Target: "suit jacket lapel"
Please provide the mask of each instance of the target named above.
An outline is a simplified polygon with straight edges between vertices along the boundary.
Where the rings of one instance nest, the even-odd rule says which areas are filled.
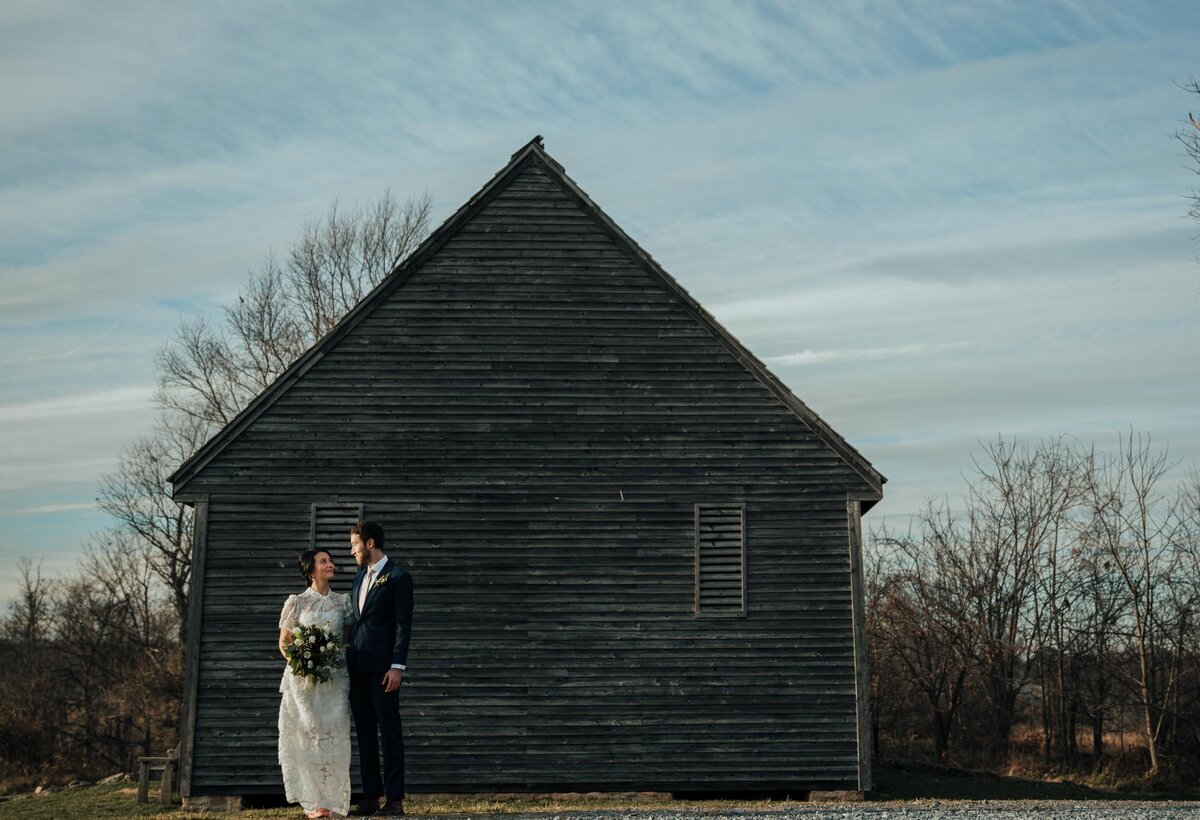
[[[353,598],[353,602],[356,615],[361,615],[361,609],[359,605],[361,585],[365,577],[366,569],[360,569],[357,574],[353,584],[352,592]]]

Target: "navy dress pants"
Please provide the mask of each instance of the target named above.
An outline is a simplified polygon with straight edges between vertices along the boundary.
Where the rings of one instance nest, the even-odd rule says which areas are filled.
[[[405,770],[404,747],[399,706],[399,689],[390,693],[384,692],[382,672],[360,672],[350,668],[350,704],[356,730],[364,800],[373,800],[385,795],[387,803],[402,800],[405,796]],[[383,777],[380,768],[380,740],[382,740],[383,762]]]

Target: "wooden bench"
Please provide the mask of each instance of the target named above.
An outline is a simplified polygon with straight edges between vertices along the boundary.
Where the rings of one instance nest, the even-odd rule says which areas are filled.
[[[139,757],[139,774],[137,799],[139,803],[148,803],[148,789],[152,774],[161,773],[160,781],[159,800],[160,804],[169,804],[173,802],[173,795],[178,778],[178,747],[169,750],[166,756],[145,756]]]

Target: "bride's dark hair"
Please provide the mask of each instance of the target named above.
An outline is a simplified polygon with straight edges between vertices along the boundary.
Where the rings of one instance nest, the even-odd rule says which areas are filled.
[[[305,550],[298,555],[298,563],[300,571],[305,580],[307,585],[311,585],[313,575],[316,568],[316,559],[317,555],[323,553],[330,556],[332,561],[332,555],[327,549],[321,548],[311,548]]]

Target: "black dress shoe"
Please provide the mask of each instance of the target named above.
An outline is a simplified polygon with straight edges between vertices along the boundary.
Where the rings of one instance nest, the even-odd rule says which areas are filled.
[[[394,817],[405,816],[403,800],[388,802],[380,808],[375,816],[388,817]]]
[[[380,808],[378,799],[371,800],[365,799],[357,805],[354,814],[355,816],[364,817],[371,816],[377,814]]]

